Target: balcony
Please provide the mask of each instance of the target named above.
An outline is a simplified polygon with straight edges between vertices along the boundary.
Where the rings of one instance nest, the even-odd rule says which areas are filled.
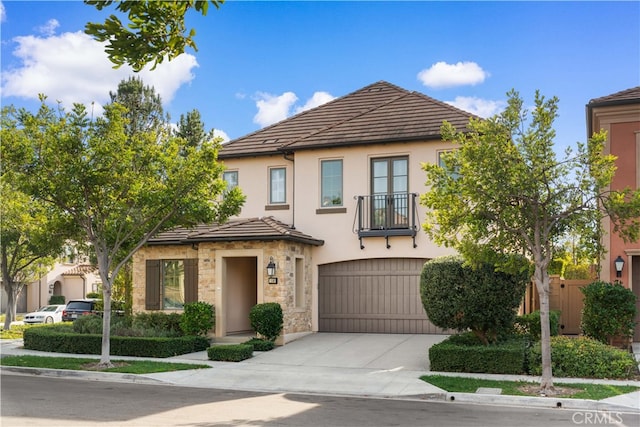
[[[386,245],[390,249],[389,237],[396,236],[410,236],[413,240],[413,248],[417,247],[415,239],[418,227],[417,216],[416,193],[398,192],[399,193],[379,194],[364,196],[356,196],[357,203],[356,216],[354,222],[354,232],[357,232],[360,242],[360,248],[364,250],[363,237],[385,237]]]

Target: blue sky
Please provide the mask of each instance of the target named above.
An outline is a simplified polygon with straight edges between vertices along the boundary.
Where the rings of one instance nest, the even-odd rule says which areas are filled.
[[[640,85],[640,2],[310,2],[229,1],[218,10],[210,9],[208,16],[191,15],[187,24],[196,29],[197,52],[191,51],[151,72],[145,69],[140,75],[145,83],[155,86],[173,120],[193,109],[199,109],[207,128],[215,128],[224,138],[236,138],[382,79],[409,90],[415,90],[485,117],[497,113],[504,105],[507,91],[515,87],[531,106],[535,89],[560,99],[559,118],[556,123],[558,147],[562,147],[586,140],[585,107],[588,100]],[[73,102],[92,103],[98,114],[120,81],[133,73],[125,67],[113,71],[100,45],[82,33],[86,21],[103,21],[107,14],[77,1],[2,1],[1,29],[2,106],[12,104],[36,110],[38,92],[69,107]]]

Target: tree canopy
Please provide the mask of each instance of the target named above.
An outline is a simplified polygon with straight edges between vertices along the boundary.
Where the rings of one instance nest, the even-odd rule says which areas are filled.
[[[168,126],[137,132],[130,137],[127,133],[127,109],[117,102],[105,106],[104,116],[90,120],[83,105],[75,105],[71,111],[55,110],[45,104],[43,96],[41,108],[35,114],[22,110],[12,116],[13,130],[21,138],[13,138],[6,150],[21,190],[35,199],[46,203],[72,227],[68,230],[71,238],[88,243],[95,253],[103,286],[104,310],[103,342],[101,363],[109,364],[109,335],[111,286],[120,269],[149,238],[158,232],[176,226],[193,226],[199,223],[222,222],[239,211],[244,199],[238,189],[223,193],[226,187],[222,177],[223,165],[217,162],[218,141],[207,141],[198,147],[187,147],[184,139],[172,136]]]
[[[640,190],[606,191],[615,171],[615,157],[603,154],[606,133],[597,133],[585,144],[579,143],[575,152],[567,150],[563,159],[558,159],[554,149],[555,132],[552,125],[557,116],[558,98],[546,99],[537,91],[531,117],[523,107],[524,102],[516,91],[509,91],[508,106],[501,114],[486,120],[470,120],[468,132],[458,131],[449,123],[444,123],[441,130],[443,140],[455,142],[458,147],[443,156],[444,165],[424,164],[429,190],[421,196],[421,203],[429,209],[424,229],[436,243],[456,248],[468,260],[482,261],[486,254],[496,252],[527,254],[535,266],[534,279],[540,298],[543,373],[540,387],[547,393],[553,393],[549,331],[549,264],[553,258],[553,245],[569,230],[590,230],[599,227],[602,215],[609,215],[625,238],[637,238],[640,219]]]
[[[197,47],[194,39],[196,32],[194,28],[187,30],[184,17],[191,9],[205,16],[211,4],[218,9],[225,0],[192,0],[170,1],[135,0],[85,0],[86,4],[94,6],[100,11],[116,3],[116,10],[127,16],[128,22],[123,23],[118,16],[112,14],[102,23],[87,23],[84,31],[98,41],[107,43],[105,50],[110,60],[114,64],[114,68],[118,68],[124,64],[128,64],[136,71],[140,71],[147,63],[153,63],[152,70],[166,59],[171,60],[183,53],[189,47],[197,51]]]

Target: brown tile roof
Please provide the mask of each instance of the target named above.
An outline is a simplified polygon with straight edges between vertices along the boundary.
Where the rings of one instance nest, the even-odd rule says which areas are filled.
[[[590,100],[588,106],[592,107],[615,104],[623,104],[640,103],[640,86],[636,87],[617,92],[613,94],[593,99]]]
[[[201,242],[257,241],[286,240],[319,246],[324,244],[324,241],[316,239],[276,220],[272,217],[262,217],[258,218],[238,219],[231,220],[224,224],[203,224],[190,229],[182,228],[177,228],[160,233],[148,241],[148,245],[173,244],[187,244]]]
[[[97,268],[94,266],[86,264],[82,264],[72,268],[62,273],[62,276],[83,276],[87,274],[93,273],[97,271]]]
[[[365,144],[440,139],[440,126],[444,120],[451,122],[458,130],[465,130],[469,119],[476,116],[417,92],[412,92],[386,82],[380,81],[315,108],[311,109],[272,125],[224,144],[219,153],[219,159],[249,156],[277,154],[282,151],[295,151],[300,149]]]

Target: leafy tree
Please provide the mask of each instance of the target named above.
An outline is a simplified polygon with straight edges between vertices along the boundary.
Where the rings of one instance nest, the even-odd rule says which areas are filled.
[[[12,187],[7,181],[7,177],[4,173],[0,179],[0,191],[2,198],[0,205],[0,230],[1,234],[0,245],[0,267],[3,288],[7,296],[4,329],[9,329],[12,321],[16,319],[17,301],[19,296],[27,284],[35,281],[46,272],[48,268],[54,264],[56,256],[60,253],[65,242],[57,229],[59,224],[49,216],[46,206]],[[5,138],[9,132],[4,127],[2,132],[3,146],[3,158],[6,144]]]
[[[176,226],[193,226],[201,222],[221,221],[238,212],[244,198],[239,191],[227,192],[224,198],[219,197],[226,187],[221,175],[223,166],[216,161],[219,146],[214,140],[195,149],[189,148],[184,156],[177,155],[185,149],[183,139],[171,137],[165,128],[138,133],[133,137],[127,137],[126,108],[117,103],[106,105],[103,117],[90,121],[84,106],[76,104],[71,111],[57,113],[46,105],[42,97],[42,104],[36,115],[23,110],[14,117],[16,131],[24,135],[5,149],[13,155],[11,159],[12,167],[18,171],[20,185],[24,192],[54,208],[58,214],[78,226],[73,229],[75,240],[89,242],[95,254],[103,288],[104,312],[101,365],[111,366],[109,351],[112,287],[114,279],[136,251],[158,232]]]
[[[177,127],[176,136],[186,139],[187,144],[185,146],[197,148],[205,141],[214,139],[213,130],[207,132],[201,118],[200,112],[196,109],[195,109],[185,115],[187,116],[181,115]]]
[[[116,69],[127,63],[136,71],[140,71],[146,64],[153,62],[152,70],[166,58],[171,60],[183,53],[188,46],[197,51],[197,47],[194,41],[195,30],[191,29],[187,32],[185,21],[186,12],[193,9],[203,15],[207,14],[210,3],[218,8],[223,4],[225,0],[192,0],[170,1],[136,0],[85,0],[86,4],[94,6],[100,11],[116,3],[116,10],[127,15],[128,23],[123,23],[117,16],[112,14],[102,23],[88,23],[85,27],[85,32],[98,41],[107,43],[105,50]]]
[[[110,92],[110,98],[112,103],[118,103],[126,107],[126,111],[124,115],[128,122],[125,126],[127,136],[131,138],[138,134],[148,131],[160,131],[163,126],[165,126],[169,118],[164,115],[164,111],[162,105],[161,97],[155,93],[155,89],[150,86],[145,86],[141,78],[137,77],[130,77],[129,79],[120,81],[116,92]]]
[[[9,148],[20,144],[22,136],[9,118],[17,112],[12,108],[6,106],[2,111],[2,120],[0,156],[3,167],[0,177],[0,192],[2,199],[0,206],[0,261],[1,279],[7,298],[4,329],[9,329],[11,322],[16,319],[17,301],[26,284],[36,281],[55,262],[55,258],[61,253],[65,242],[62,232],[67,226],[46,205],[22,192],[15,186],[15,172],[6,161]]]
[[[553,258],[553,246],[569,229],[579,233],[599,226],[602,217],[606,212],[616,226],[616,231],[625,238],[637,238],[640,230],[640,190],[605,191],[615,171],[615,156],[602,154],[606,135],[603,131],[592,136],[586,144],[578,144],[576,152],[567,150],[563,159],[558,160],[552,144],[556,134],[552,124],[557,116],[558,98],[546,99],[537,92],[531,119],[523,108],[523,101],[517,92],[508,92],[508,106],[501,114],[486,120],[470,120],[467,132],[456,131],[450,123],[444,123],[441,130],[443,140],[452,141],[459,147],[444,156],[444,168],[434,164],[424,164],[429,190],[421,196],[421,203],[430,209],[423,229],[439,244],[455,248],[467,259],[480,260],[490,251],[526,254],[534,264],[534,278],[540,301],[542,354],[541,390],[547,394],[554,392],[551,364],[549,314],[549,280],[548,267]],[[506,264],[500,268],[507,269],[514,267]]]

